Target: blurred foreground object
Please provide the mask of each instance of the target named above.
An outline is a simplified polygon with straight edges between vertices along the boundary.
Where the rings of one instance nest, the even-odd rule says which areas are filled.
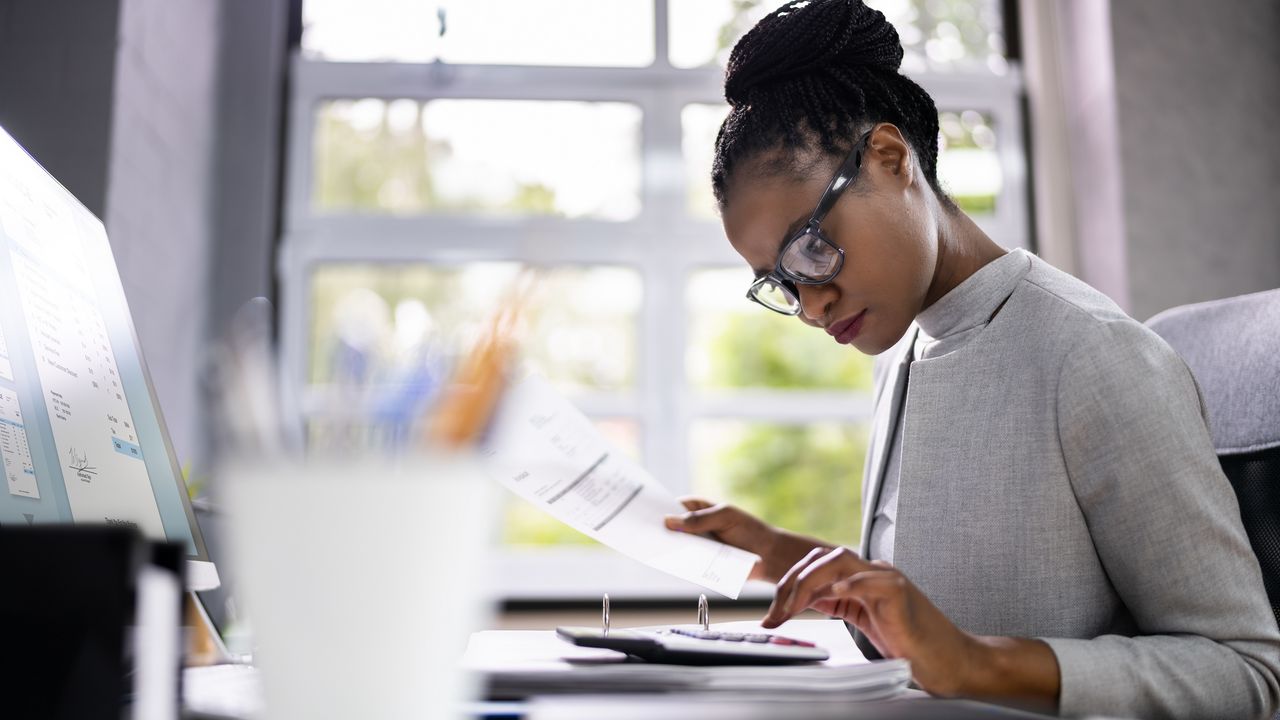
[[[181,545],[146,541],[136,530],[116,527],[51,525],[0,529],[0,553],[5,559],[5,575],[0,593],[0,613],[6,620],[0,678],[6,718],[52,720],[170,720],[177,717],[180,651],[180,623],[185,550]]]
[[[469,633],[487,623],[492,607],[486,592],[494,504],[491,485],[469,454],[425,453],[391,457],[348,455],[300,460],[252,461],[226,466],[223,478],[232,521],[234,558],[257,641],[255,660],[262,672],[268,718],[451,718],[474,692],[457,667]]]
[[[481,470],[473,451],[506,387],[506,375],[515,355],[515,334],[531,279],[523,275],[500,310],[439,392],[410,383],[378,384],[378,376],[359,377],[338,388],[331,407],[309,421],[306,444],[289,436],[279,408],[278,363],[269,335],[270,306],[257,301],[241,314],[220,359],[218,377],[226,447],[216,483],[230,519],[234,565],[256,641],[254,662],[260,669],[267,718],[441,718],[458,716],[475,689],[458,664],[469,634],[486,624],[492,612],[488,573],[496,508],[493,485]]]
[[[432,414],[428,434],[428,443],[454,448],[473,444],[486,428],[507,385],[508,376],[518,352],[517,334],[524,309],[536,278],[532,271],[525,271],[518,278],[510,294],[470,353],[461,363],[452,381]]]

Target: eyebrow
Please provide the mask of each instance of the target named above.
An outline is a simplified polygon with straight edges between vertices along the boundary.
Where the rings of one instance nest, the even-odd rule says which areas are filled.
[[[807,224],[811,216],[806,214],[799,217],[788,226],[778,243],[777,252],[780,253],[783,247],[803,226]],[[753,272],[757,280],[764,276],[773,270],[775,266],[771,266],[765,269],[753,268]]]

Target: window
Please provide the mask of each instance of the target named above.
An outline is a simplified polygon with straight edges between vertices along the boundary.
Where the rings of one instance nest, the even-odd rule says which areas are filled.
[[[570,218],[588,217],[621,221],[636,217],[640,208],[640,111],[635,105],[607,102],[442,99],[424,102],[408,98],[389,100],[368,98],[324,102],[316,113],[312,202],[317,213],[456,214],[485,215],[552,215]]]
[[[871,408],[870,360],[791,320],[751,305],[743,296],[751,274],[723,238],[708,180],[714,137],[723,116],[723,64],[735,39],[778,2],[730,0],[478,0],[462,4],[380,0],[355,5],[335,0],[305,0],[303,44],[292,65],[285,223],[279,262],[289,409],[304,425],[319,420],[352,384],[374,383],[404,394],[438,377],[498,303],[521,263],[542,269],[531,311],[527,357],[611,437],[677,495],[692,492],[733,501],[783,526],[854,545],[860,530],[860,481]],[[907,51],[903,68],[935,96],[941,111],[939,175],[944,186],[992,237],[1006,246],[1025,246],[1027,206],[1018,67],[1006,59],[998,0],[872,0],[897,25]],[[505,592],[517,598],[685,595],[691,587],[626,562],[510,495],[503,512]]]

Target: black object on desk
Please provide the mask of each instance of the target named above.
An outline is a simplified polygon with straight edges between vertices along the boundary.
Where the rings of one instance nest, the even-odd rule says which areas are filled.
[[[774,665],[816,662],[828,659],[829,653],[809,642],[770,634],[748,634],[679,628],[649,631],[635,630],[608,630],[585,627],[562,627],[555,629],[560,638],[579,646],[617,650],[650,662],[691,665]]]
[[[0,694],[4,699],[6,718],[40,718],[50,720],[119,720],[133,703],[135,690],[151,691],[136,686],[134,649],[153,647],[140,636],[139,581],[146,568],[158,568],[174,575],[174,617],[180,618],[185,550],[180,545],[148,542],[132,528],[97,526],[42,525],[0,528],[0,551],[5,575],[0,583],[0,611],[4,640],[0,664]],[[180,669],[176,647],[171,688],[163,688],[165,698],[172,693],[176,718]],[[174,627],[172,636],[180,642],[180,631]]]

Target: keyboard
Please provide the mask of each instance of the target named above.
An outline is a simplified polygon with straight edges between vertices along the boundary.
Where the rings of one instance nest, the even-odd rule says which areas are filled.
[[[829,652],[811,642],[767,633],[741,633],[685,628],[610,630],[607,634],[601,628],[563,626],[556,629],[558,637],[577,646],[612,649],[651,662],[690,665],[774,665],[818,662],[829,658]]]

